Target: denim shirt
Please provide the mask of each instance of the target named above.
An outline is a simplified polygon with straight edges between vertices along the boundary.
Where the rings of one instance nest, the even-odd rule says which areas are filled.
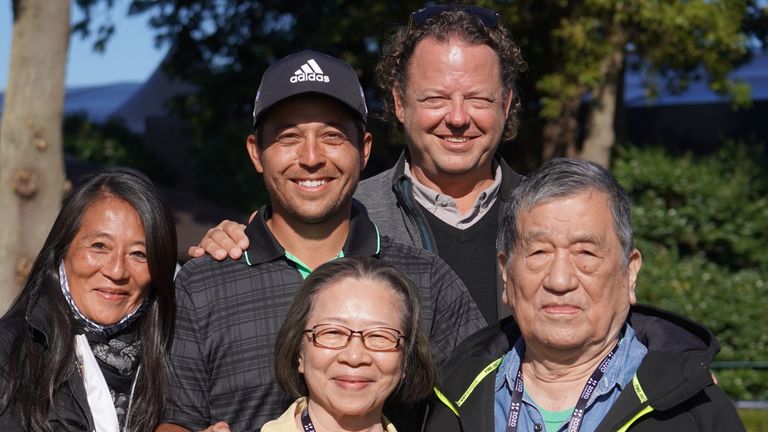
[[[626,385],[630,383],[635,372],[647,353],[647,348],[635,337],[635,333],[630,325],[626,324],[625,332],[618,349],[604,375],[589,399],[580,430],[585,431],[595,430],[619,396]],[[512,391],[521,360],[520,355],[525,345],[521,336],[516,342],[512,350],[504,356],[496,376],[495,389],[494,423],[496,432],[505,432],[510,406]],[[518,431],[545,431],[544,421],[539,409],[528,393],[524,391],[518,426]],[[566,430],[567,423],[563,423],[557,431],[547,431],[554,432]]]

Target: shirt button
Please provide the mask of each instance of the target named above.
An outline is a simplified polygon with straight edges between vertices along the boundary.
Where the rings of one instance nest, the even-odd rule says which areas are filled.
[[[541,424],[536,423],[535,425],[534,423],[534,431],[538,432],[542,431],[543,428]]]

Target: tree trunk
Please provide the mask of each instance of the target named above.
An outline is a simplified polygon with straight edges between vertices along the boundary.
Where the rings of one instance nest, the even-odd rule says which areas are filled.
[[[9,76],[0,128],[0,256],[0,313],[5,311],[18,293],[60,207],[65,180],[62,147],[62,118],[65,84],[65,70],[70,29],[70,0],[13,0],[14,18]]]
[[[619,80],[623,79],[621,72],[624,57],[623,44],[618,44],[613,54],[604,60],[601,68],[605,77],[604,83],[593,92],[593,99],[589,111],[586,128],[586,136],[581,150],[580,158],[593,161],[607,168],[610,164],[612,147],[615,141],[614,121],[616,113]]]
[[[542,161],[546,161],[556,157],[575,157],[577,145],[579,128],[578,119],[578,113],[580,102],[579,97],[563,102],[562,110],[559,117],[546,120],[542,133]]]

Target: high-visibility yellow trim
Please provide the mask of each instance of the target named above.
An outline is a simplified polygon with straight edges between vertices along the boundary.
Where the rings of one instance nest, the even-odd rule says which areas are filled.
[[[635,373],[632,380],[633,386],[634,389],[640,401],[640,403],[645,403],[648,399],[641,386],[638,377],[636,373]]]
[[[501,357],[496,360],[484,368],[475,378],[468,388],[456,403],[460,407],[466,400],[471,394],[480,382],[489,374],[497,369],[501,363],[504,357]]]
[[[622,428],[617,429],[617,432],[625,432],[639,419],[654,410],[652,406],[648,405],[643,408],[621,427]],[[641,404],[645,404],[648,400],[648,398],[643,389],[639,381],[637,374],[634,374],[632,381],[633,388]]]
[[[617,432],[626,432],[630,426],[643,416],[655,410],[649,405],[644,408],[640,411],[627,422],[621,428],[617,429]]]
[[[436,387],[434,387],[434,391],[438,399],[445,405],[459,418],[459,414],[457,410],[453,405],[449,399]]]

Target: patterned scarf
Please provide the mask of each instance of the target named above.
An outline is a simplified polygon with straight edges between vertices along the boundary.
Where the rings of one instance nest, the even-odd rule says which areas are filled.
[[[97,324],[83,315],[72,298],[65,272],[63,262],[59,269],[62,291],[73,313],[75,321],[75,334],[84,334],[98,363],[109,389],[121,429],[124,425],[131,397],[132,387],[140,360],[140,341],[138,335],[137,321],[147,309],[151,300],[149,294],[138,308],[115,324],[107,326]]]

